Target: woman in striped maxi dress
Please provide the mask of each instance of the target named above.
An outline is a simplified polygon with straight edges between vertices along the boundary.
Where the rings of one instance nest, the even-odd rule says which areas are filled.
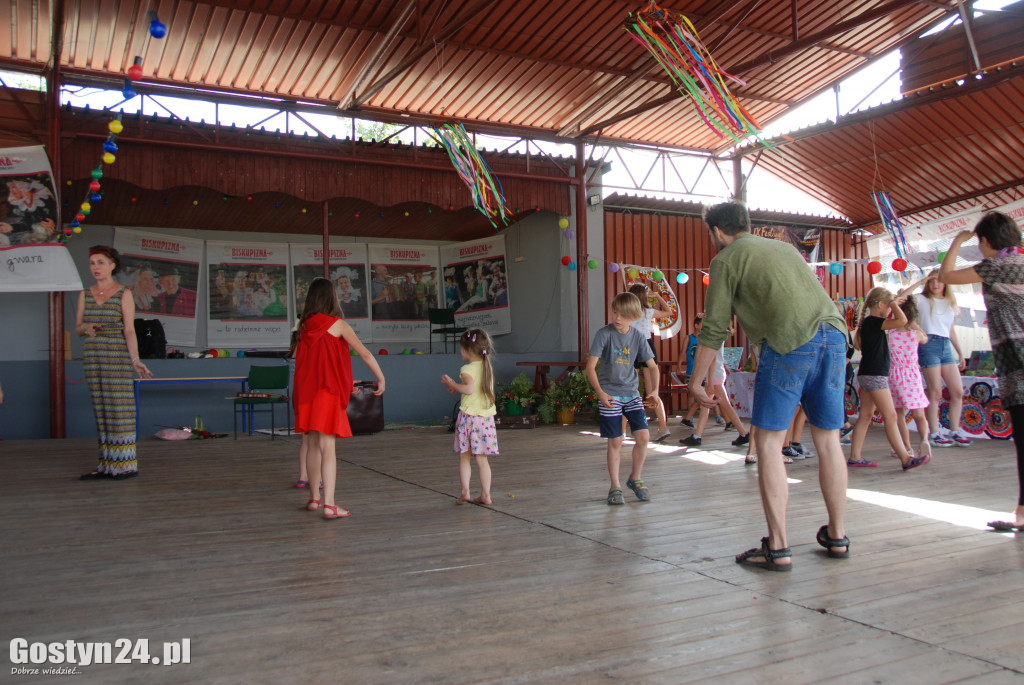
[[[96,419],[99,448],[99,462],[95,470],[82,476],[82,480],[103,478],[124,479],[138,476],[136,450],[136,429],[133,384],[133,372],[144,378],[152,377],[152,373],[140,359],[134,327],[135,307],[130,291],[114,281],[113,276],[120,268],[119,254],[113,247],[95,246],[89,249],[89,269],[97,284],[80,293],[76,318],[76,332],[84,338],[84,367]]]

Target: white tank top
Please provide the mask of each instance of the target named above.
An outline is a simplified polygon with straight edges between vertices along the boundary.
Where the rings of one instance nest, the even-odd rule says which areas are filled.
[[[955,319],[955,313],[950,303],[945,298],[929,298],[921,294],[917,294],[916,299],[920,316],[920,324],[923,331],[929,335],[935,335],[949,338],[951,328]]]

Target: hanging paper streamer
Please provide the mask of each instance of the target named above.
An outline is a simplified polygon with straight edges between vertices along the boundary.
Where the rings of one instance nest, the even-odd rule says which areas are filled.
[[[741,136],[757,134],[762,128],[730,91],[727,85],[727,80],[745,86],[743,81],[720,70],[701,40],[692,24],[684,15],[664,10],[652,1],[645,9],[630,13],[625,23],[625,30],[657,60],[682,94],[689,96],[702,120],[722,139],[726,133],[739,143]]]
[[[503,227],[510,223],[510,216],[505,201],[501,184],[487,163],[479,154],[461,123],[441,123],[432,127],[448,154],[456,170],[471,191],[475,207],[498,229],[496,219],[500,221]]]
[[[872,198],[876,206],[885,229],[892,238],[898,258],[904,258],[908,251],[901,224],[892,202],[890,195],[887,191],[872,191]]]

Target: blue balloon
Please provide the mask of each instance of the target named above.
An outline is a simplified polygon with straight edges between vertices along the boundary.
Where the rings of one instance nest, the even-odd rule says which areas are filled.
[[[97,203],[101,201],[102,200],[102,196],[98,193],[92,193],[90,199],[92,203]]]
[[[577,267],[577,265],[575,261],[568,263],[567,268],[571,271],[575,271]]]
[[[830,263],[829,268],[830,273],[837,276],[841,274],[844,268],[842,264],[838,262]]]
[[[688,274],[684,272],[680,272],[682,273],[677,274],[676,279],[677,283],[684,284],[688,282],[689,278]]]
[[[109,141],[104,142],[102,147],[104,151],[112,154],[116,154],[119,148],[113,141],[107,140]]]

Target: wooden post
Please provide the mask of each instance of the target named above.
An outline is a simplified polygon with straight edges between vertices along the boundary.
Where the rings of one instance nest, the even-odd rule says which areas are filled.
[[[49,324],[49,381],[50,437],[58,439],[66,437],[65,378],[64,292],[50,292],[48,296]],[[52,7],[51,33],[50,38],[53,67],[46,72],[47,147],[52,171],[52,177],[55,189],[59,189],[61,176],[60,131],[60,63],[63,42],[65,2],[56,0]],[[61,203],[59,199],[55,204],[55,223],[57,232],[63,230],[60,213]]]
[[[578,294],[578,353],[581,360],[589,349],[589,326],[588,269],[587,205],[586,194],[584,145],[582,140],[577,140],[576,144],[574,189],[575,187],[575,200],[577,255],[576,253]]]
[[[323,211],[322,215],[323,231],[322,239],[323,241],[323,277],[329,280],[330,260],[330,245],[329,222],[329,215],[328,200],[323,201]]]

